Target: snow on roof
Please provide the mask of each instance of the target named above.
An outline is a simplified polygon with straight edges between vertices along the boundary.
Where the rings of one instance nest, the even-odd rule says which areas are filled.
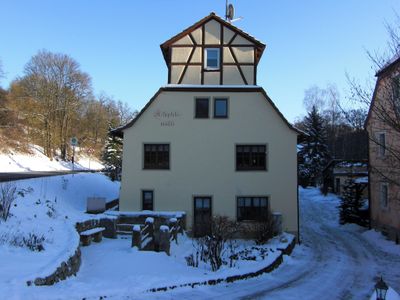
[[[376,76],[378,76],[389,67],[393,64],[400,60],[400,52],[398,53],[397,53],[390,59],[376,72]]]

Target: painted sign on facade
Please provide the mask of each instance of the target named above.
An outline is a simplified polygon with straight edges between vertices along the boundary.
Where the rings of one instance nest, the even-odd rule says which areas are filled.
[[[181,117],[181,113],[177,111],[166,111],[156,110],[153,115],[153,117],[160,121],[160,126],[165,127],[171,127],[175,125],[175,122],[177,118]]]

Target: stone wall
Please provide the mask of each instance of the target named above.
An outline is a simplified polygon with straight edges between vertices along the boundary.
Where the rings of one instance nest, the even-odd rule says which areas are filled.
[[[52,285],[71,276],[76,274],[79,270],[81,263],[81,253],[79,245],[73,256],[70,257],[66,262],[62,262],[60,266],[50,275],[45,277],[38,277],[32,281],[28,281],[26,285],[30,286],[33,284],[39,286],[48,285]]]
[[[271,264],[257,271],[238,275],[229,276],[225,278],[212,279],[198,282],[194,282],[176,285],[162,287],[149,289],[148,292],[157,292],[171,290],[180,287],[192,287],[206,285],[213,285],[225,282],[229,283],[237,281],[256,277],[261,275],[265,273],[269,273],[278,268],[283,261],[283,255],[290,255],[294,248],[296,243],[296,239],[294,239],[283,249],[278,249],[282,252]]]

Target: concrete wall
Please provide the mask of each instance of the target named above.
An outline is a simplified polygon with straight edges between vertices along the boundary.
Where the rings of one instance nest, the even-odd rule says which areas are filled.
[[[200,195],[212,196],[212,214],[226,215],[236,219],[236,196],[269,196],[272,211],[283,213],[283,230],[297,232],[297,185],[296,150],[297,136],[278,115],[260,92],[191,92],[163,91],[132,127],[124,130],[124,152],[120,201],[120,211],[141,210],[141,190],[154,190],[154,209],[161,211],[184,210],[187,214],[187,227],[191,228],[193,220],[193,197]],[[235,144],[267,144],[268,153],[267,160],[268,171],[236,172],[235,167]],[[229,119],[194,119],[194,111],[195,97],[210,97],[210,113],[212,117],[212,98],[218,96],[229,97]],[[170,170],[143,170],[143,143],[170,143]]]
[[[203,42],[203,31],[202,26],[191,33],[196,43],[195,46],[188,35],[183,37],[174,43],[171,47],[171,68],[170,83],[175,84],[179,83],[186,84],[201,84],[201,73],[204,68],[203,52],[205,47],[217,47],[221,46],[222,58],[220,70],[210,72],[204,69],[204,79],[203,83],[209,85],[220,85],[222,80],[222,84],[233,85],[241,85],[245,84],[239,69],[240,68],[248,84],[251,85],[256,84],[254,74],[255,63],[254,50],[254,44],[248,40],[239,35],[231,42],[234,35],[233,31],[214,20],[211,20],[204,25],[204,45]],[[184,64],[189,63],[193,65],[186,70],[183,76]],[[226,65],[227,63],[231,64],[235,62],[234,56],[240,66],[232,65]],[[194,50],[191,59],[189,58],[193,48]],[[247,65],[240,65],[243,63]]]

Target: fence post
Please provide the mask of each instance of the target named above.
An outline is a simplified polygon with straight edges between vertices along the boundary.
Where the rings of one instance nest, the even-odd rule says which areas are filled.
[[[178,222],[176,218],[171,218],[169,221],[170,226],[171,230],[172,239],[175,240],[176,244],[178,244],[177,233],[178,235]]]
[[[147,239],[148,238],[152,240],[146,245],[143,247],[147,250],[153,251],[154,249],[154,218],[150,217],[147,217],[145,221],[145,226],[147,235]]]
[[[166,255],[170,255],[170,238],[169,227],[165,225],[161,225],[163,226],[160,226],[159,239],[159,249],[160,251],[164,251],[168,254]]]
[[[141,250],[141,230],[140,225],[135,225],[133,226],[132,237],[132,245],[130,246],[135,247],[135,246],[139,249],[137,250]]]

